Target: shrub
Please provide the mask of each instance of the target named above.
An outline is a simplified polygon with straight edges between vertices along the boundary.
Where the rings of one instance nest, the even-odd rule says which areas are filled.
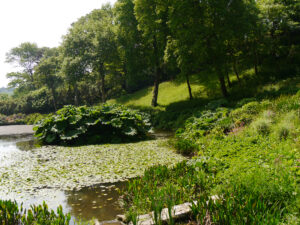
[[[188,156],[193,154],[197,148],[197,145],[189,140],[185,139],[176,139],[172,142],[171,142],[181,155],[182,154]]]
[[[40,121],[46,117],[47,116],[39,113],[32,113],[34,114],[30,114],[26,116],[25,120],[24,120],[27,125],[34,125],[38,123]]]
[[[45,87],[40,89],[33,91],[30,92],[22,98],[23,102],[22,108],[23,106],[22,112],[25,112],[26,114],[33,113],[47,113],[52,111],[53,110],[54,110],[51,97],[50,96],[49,92]]]
[[[10,125],[23,124],[25,123],[24,118],[25,120],[25,115],[20,113],[16,114],[13,114],[8,116],[0,114],[0,125]]]
[[[56,112],[56,114],[48,116],[39,123],[35,128],[35,135],[38,139],[47,144],[88,144],[114,142],[132,141],[144,138],[151,127],[149,121],[149,115],[140,112],[136,110],[129,109],[118,105],[110,105],[104,104],[103,106],[91,107],[81,106],[83,107],[66,106]]]
[[[225,108],[219,108],[213,111],[208,110],[196,113],[193,117],[191,117],[187,120],[183,129],[181,128],[176,131],[175,137],[174,146],[178,151],[179,153],[190,154],[192,153],[192,151],[197,149],[196,144],[199,140],[201,138],[210,134],[216,137],[223,136],[231,130],[233,122],[229,116],[229,109]]]
[[[258,119],[252,123],[252,126],[257,133],[263,135],[268,135],[270,132],[271,120],[263,118],[260,118]]]
[[[230,115],[233,119],[237,125],[241,124],[246,124],[250,123],[253,119],[255,115],[256,115],[260,112],[261,108],[261,106],[258,102],[254,101],[255,102],[250,102],[244,105],[240,108],[234,109],[236,110],[231,111]]]
[[[290,126],[289,128],[286,124],[283,124],[279,125],[277,129],[276,128],[278,138],[281,140],[283,139],[287,139],[288,135],[289,137],[290,131]]]

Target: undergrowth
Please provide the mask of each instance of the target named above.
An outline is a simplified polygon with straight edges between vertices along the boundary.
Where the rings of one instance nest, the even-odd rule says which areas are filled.
[[[171,142],[179,152],[196,156],[187,162],[179,164],[172,169],[158,166],[146,171],[143,177],[131,181],[124,195],[124,200],[129,210],[129,217],[132,212],[145,213],[152,211],[159,215],[163,208],[170,208],[170,204],[174,205],[186,202],[197,201],[191,206],[192,214],[190,219],[198,224],[300,224],[300,139],[300,92],[293,94],[285,94],[272,98],[254,98],[238,101],[234,104],[230,103],[225,107],[205,105],[187,120],[182,128],[177,130],[175,137]]]

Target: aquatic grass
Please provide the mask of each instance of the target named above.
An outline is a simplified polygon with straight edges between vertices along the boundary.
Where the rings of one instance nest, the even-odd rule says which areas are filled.
[[[0,224],[7,225],[30,225],[34,224],[53,225],[69,225],[71,218],[70,214],[64,214],[61,206],[59,206],[55,212],[52,210],[50,211],[47,204],[44,201],[42,205],[31,205],[30,209],[26,210],[23,210],[22,203],[20,207],[18,206],[17,202],[8,200],[9,201],[4,201],[0,200]]]

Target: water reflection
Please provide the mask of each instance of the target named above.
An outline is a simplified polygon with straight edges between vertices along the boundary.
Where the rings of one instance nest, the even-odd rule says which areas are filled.
[[[84,222],[89,221],[93,219],[97,219],[99,221],[104,221],[116,219],[116,215],[123,213],[123,209],[120,206],[119,201],[120,191],[125,187],[126,183],[122,182],[121,183],[109,184],[101,185],[93,187],[87,187],[82,189],[78,191],[62,191],[50,189],[46,189],[40,192],[34,196],[28,196],[28,199],[22,201],[25,208],[29,208],[33,204],[37,205],[42,204],[44,200],[51,209],[55,210],[61,204],[65,213],[71,213],[72,221],[76,220],[76,221],[80,220]],[[12,195],[10,198],[14,198]],[[0,194],[0,198],[2,197]]]
[[[50,209],[55,209],[61,204],[65,213],[69,212],[72,216],[72,220],[76,219],[76,220],[80,219],[84,222],[93,219],[97,219],[100,221],[115,219],[116,215],[122,213],[123,211],[120,206],[119,201],[120,192],[126,185],[123,181],[122,183],[110,184],[104,184],[92,187],[87,187],[77,191],[62,191],[55,189],[42,189],[36,191],[35,195],[22,196],[21,199],[17,193],[7,193],[9,194],[0,193],[0,199],[16,199],[19,203],[23,202],[24,207],[28,208],[33,204],[42,204],[44,200],[48,205]],[[26,136],[8,136],[0,138],[0,167],[5,167],[16,163],[26,155],[30,154],[30,151],[39,146],[33,136]]]
[[[76,218],[80,217],[84,220],[89,220],[92,218],[98,219],[100,221],[116,219],[116,215],[123,213],[123,211],[120,206],[119,202],[120,190],[125,187],[125,182],[121,183],[111,184],[102,185],[97,187],[93,187],[85,188],[79,191],[66,192],[67,198],[67,204],[70,208],[70,212],[72,216]]]
[[[35,142],[32,135],[28,135],[24,136],[10,136],[0,137],[0,165],[3,166],[8,166],[17,161],[21,159],[24,154],[21,150],[22,150],[22,147],[17,147],[17,143],[20,142],[28,142],[28,141],[33,143]]]

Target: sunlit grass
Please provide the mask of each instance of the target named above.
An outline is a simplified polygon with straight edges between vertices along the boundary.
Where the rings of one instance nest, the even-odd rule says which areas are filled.
[[[189,95],[187,85],[184,80],[180,81],[167,81],[160,84],[159,89],[158,102],[159,106],[164,107],[172,103],[182,101],[189,100]],[[126,95],[119,98],[108,101],[111,103],[117,103],[126,105],[130,106],[149,107],[151,106],[152,94],[153,87],[148,87],[131,94]],[[191,84],[192,92],[195,97],[199,97],[206,94],[204,92],[204,87],[197,79],[196,75],[191,78]]]

